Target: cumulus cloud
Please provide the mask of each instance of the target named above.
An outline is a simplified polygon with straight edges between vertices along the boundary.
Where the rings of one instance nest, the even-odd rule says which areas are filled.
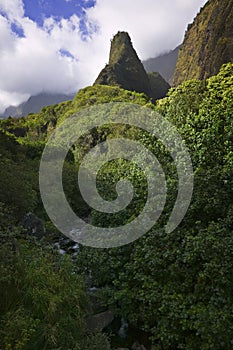
[[[99,72],[107,62],[109,53],[110,40],[118,30],[124,30],[130,33],[135,48],[138,52],[141,59],[152,57],[175,47],[181,43],[185,30],[200,8],[207,0],[154,0],[97,0],[95,6],[86,10],[85,23],[85,29],[81,23],[81,18],[76,14],[67,19],[59,19],[51,17],[45,18],[42,28],[25,15],[23,0],[0,0],[0,86],[0,113],[10,104],[16,105],[29,96],[41,92],[69,93],[74,92],[83,87],[93,83]]]
[[[162,1],[158,0],[146,0],[142,1],[128,0],[101,0],[97,2],[96,6],[88,11],[89,18],[97,20],[101,25],[101,32],[105,37],[109,37],[120,29],[129,32],[136,48],[141,58],[144,59],[152,57],[175,47],[182,42],[183,36],[189,22],[191,22],[201,6],[207,1],[205,0],[166,0]]]
[[[22,17],[24,13],[24,8],[23,1],[21,0],[0,0],[0,7],[1,13],[7,15],[7,17],[11,20],[15,20]]]
[[[0,90],[0,105],[2,113],[7,107],[14,105],[16,106],[18,105],[22,102],[27,100],[30,96],[30,94],[25,94],[13,92],[8,92],[1,89]]]

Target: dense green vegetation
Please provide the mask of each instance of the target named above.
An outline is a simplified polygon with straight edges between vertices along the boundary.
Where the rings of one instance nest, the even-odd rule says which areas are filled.
[[[85,321],[88,303],[84,280],[76,274],[70,259],[62,258],[47,246],[21,238],[18,230],[11,228],[10,232],[1,232],[1,275],[0,280],[1,302],[0,306],[1,314],[1,320],[0,343],[1,349],[11,350],[16,349],[70,349],[85,350],[93,349],[98,350],[109,349],[107,339],[101,334],[93,334],[88,331]]]
[[[204,81],[192,80],[170,90],[168,96],[153,105],[147,96],[115,87],[97,85],[81,90],[73,100],[45,108],[40,113],[17,119],[9,118],[0,122],[0,203],[1,276],[0,281],[0,349],[81,349],[108,350],[110,346],[105,335],[97,332],[91,333],[86,324],[89,301],[86,282],[91,271],[94,285],[98,288],[98,296],[103,306],[110,308],[117,316],[125,318],[131,326],[147,332],[152,344],[161,350],[185,349],[190,350],[232,350],[233,332],[233,270],[233,240],[232,236],[233,222],[233,140],[232,136],[233,88],[233,64],[224,65],[219,74]],[[90,209],[86,208],[75,188],[79,157],[97,143],[121,134],[140,141],[156,154],[166,173],[168,186],[167,202],[162,217],[152,230],[133,244],[113,249],[98,249],[81,247],[75,259],[60,255],[54,250],[51,242],[58,233],[49,221],[41,203],[38,186],[38,168],[41,154],[46,141],[54,128],[70,115],[87,106],[111,101],[136,103],[156,110],[167,118],[175,125],[190,151],[195,175],[195,184],[192,202],[185,218],[173,233],[165,233],[164,226],[173,207],[177,192],[177,175],[171,158],[160,142],[143,131],[121,126],[97,128],[78,143],[67,158],[64,169],[64,185],[67,197],[74,210],[85,216],[90,214]],[[122,214],[110,219],[98,212],[92,212],[92,222],[99,225],[118,224],[122,220],[131,220],[143,208],[146,189],[145,179],[140,169],[134,168],[120,160],[108,164],[99,175],[99,191],[107,199],[114,198],[114,183],[125,173],[137,189],[133,204]],[[31,210],[46,222],[47,235],[40,241],[27,234],[20,224],[24,215]],[[109,177],[105,193],[103,181]]]
[[[122,248],[100,251],[84,248],[78,257],[78,264],[89,267],[95,277],[95,284],[103,289],[103,298],[115,311],[124,316],[131,324],[152,334],[151,340],[161,349],[231,349],[233,329],[232,296],[233,279],[232,266],[233,258],[232,217],[232,183],[233,159],[232,128],[233,66],[229,64],[223,68],[217,76],[205,81],[189,81],[170,91],[169,96],[157,103],[157,109],[177,126],[191,153],[195,174],[195,186],[192,203],[185,218],[179,228],[167,235],[162,227],[163,220],[148,234],[133,244]],[[174,188],[168,196],[168,202],[174,202]],[[158,147],[156,141],[150,140],[150,145],[155,151]]]
[[[7,349],[81,349],[109,350],[109,344],[106,337],[99,333],[92,333],[87,329],[86,318],[90,312],[89,299],[87,292],[86,278],[77,273],[78,269],[70,259],[61,257],[53,247],[53,241],[59,234],[49,221],[43,209],[39,193],[38,176],[40,158],[45,144],[49,136],[57,124],[61,123],[65,118],[86,106],[113,101],[120,102],[130,101],[134,103],[151,105],[149,99],[143,94],[138,94],[117,88],[105,86],[95,86],[81,90],[74,100],[43,108],[39,114],[32,114],[22,118],[10,118],[0,121],[0,189],[0,239],[1,243],[0,256],[1,273],[0,282],[0,308],[1,312],[0,323],[0,349]],[[80,209],[79,193],[77,198],[76,179],[77,167],[71,154],[64,165],[64,185],[67,196],[72,207],[84,216],[89,212],[85,207]],[[35,213],[46,222],[47,235],[40,242],[26,231],[21,225],[23,217],[28,212]],[[85,147],[90,147],[95,137],[94,133]]]

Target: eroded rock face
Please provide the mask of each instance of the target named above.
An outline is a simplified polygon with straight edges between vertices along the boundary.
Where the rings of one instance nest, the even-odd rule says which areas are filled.
[[[150,93],[150,86],[149,79],[145,70],[136,52],[133,47],[131,40],[127,32],[118,32],[114,37],[111,43],[109,62],[106,66],[101,72],[94,84],[109,85],[117,85],[127,90],[130,90],[138,92],[143,92],[149,95]]]
[[[183,43],[180,48],[176,67],[172,81],[172,85],[176,86],[189,79],[205,79],[218,73],[221,67],[224,63],[233,62],[233,1],[225,0],[209,0],[196,17],[193,23],[188,26]]]
[[[146,72],[143,65],[134,49],[130,38],[128,32],[118,32],[114,37],[111,43],[109,62],[100,73],[94,84],[118,86],[126,90],[134,91],[147,94],[150,98],[155,99],[165,96],[170,86],[161,76],[153,76],[153,87],[151,84],[151,79]],[[159,90],[159,94],[157,94],[157,90]]]

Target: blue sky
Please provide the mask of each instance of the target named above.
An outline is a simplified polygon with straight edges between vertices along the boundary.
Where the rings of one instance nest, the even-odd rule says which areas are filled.
[[[82,19],[81,24],[81,28],[84,33],[86,31],[85,22],[85,17],[86,13],[85,10],[89,8],[94,7],[95,3],[95,0],[49,0],[51,1],[45,0],[24,0],[25,17],[27,16],[38,24],[38,26],[43,26],[44,20],[46,18],[52,17],[58,20],[63,18],[68,19],[74,14],[78,15]]]
[[[41,25],[43,22],[44,17],[48,17],[52,16],[60,18],[68,18],[74,14],[74,13],[79,14],[83,14],[83,8],[93,7],[94,3],[93,1],[78,1],[72,0],[68,1],[64,0],[55,0],[51,1],[43,0],[36,1],[28,0],[24,0],[25,15],[29,17],[36,22]]]
[[[69,19],[73,14],[77,15],[80,19],[80,29],[84,37],[88,34],[86,24],[86,10],[91,8],[95,6],[97,0],[32,0],[23,0],[24,10],[24,16],[29,18],[35,22],[39,27],[43,27],[44,22],[46,18],[52,17],[58,22],[62,19]],[[24,33],[21,27],[15,23],[12,23],[11,26],[12,31],[20,37],[24,37]],[[7,13],[2,10],[2,14],[7,18]]]
[[[92,84],[108,60],[111,38],[120,30],[128,31],[130,35],[135,48],[142,60],[159,55],[172,49],[181,43],[187,26],[193,19],[207,0],[68,0],[0,0],[0,66],[5,68],[0,70],[0,114],[10,105],[17,105],[25,100],[30,96],[41,92],[58,93],[73,93],[86,86]]]

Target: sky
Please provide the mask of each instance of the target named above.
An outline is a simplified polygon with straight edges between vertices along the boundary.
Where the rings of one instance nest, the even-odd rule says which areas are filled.
[[[119,30],[129,32],[135,49],[142,61],[173,49],[182,42],[187,25],[192,22],[197,13],[208,0],[69,0],[0,0],[0,114],[4,111],[7,106],[20,104],[31,96],[41,92],[56,93],[73,93],[86,86],[92,85],[101,70],[108,61],[111,39]]]

